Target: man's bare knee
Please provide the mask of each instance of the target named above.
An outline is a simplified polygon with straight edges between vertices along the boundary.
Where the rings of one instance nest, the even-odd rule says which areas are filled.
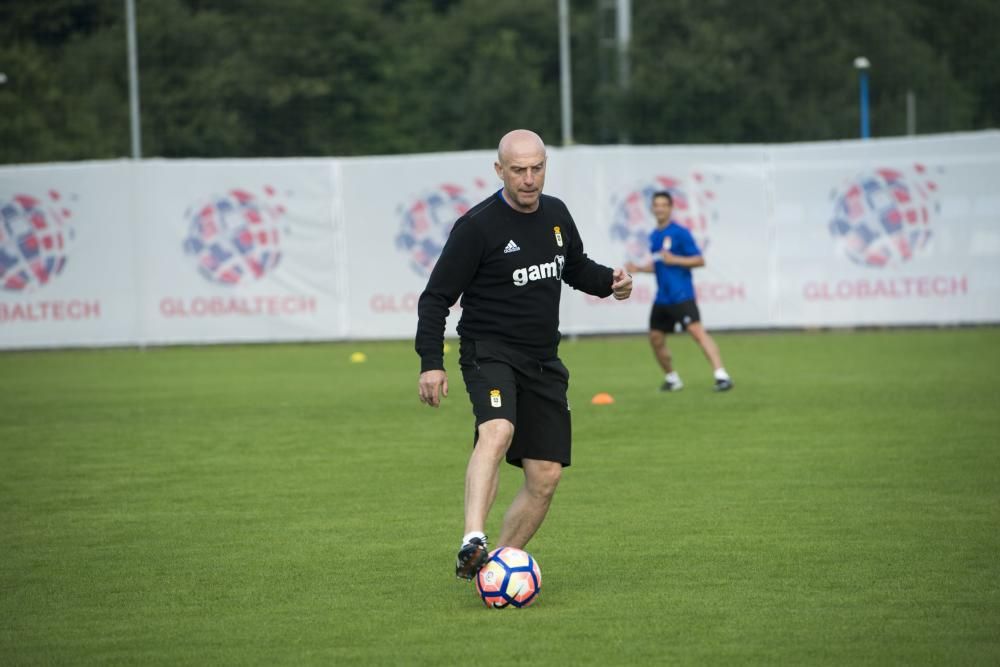
[[[478,430],[477,449],[480,447],[492,453],[502,455],[506,452],[510,445],[514,434],[514,425],[509,421],[505,419],[493,419],[480,424]]]
[[[656,330],[650,330],[648,335],[649,341],[651,345],[654,349],[661,347],[664,343],[665,339],[665,335],[663,332]]]
[[[700,322],[695,322],[688,325],[687,330],[689,334],[699,342],[708,337],[707,332],[704,327]]]
[[[529,491],[534,495],[548,499],[553,496],[561,478],[562,470],[562,465],[557,462],[534,460],[523,460],[526,480],[526,485]]]

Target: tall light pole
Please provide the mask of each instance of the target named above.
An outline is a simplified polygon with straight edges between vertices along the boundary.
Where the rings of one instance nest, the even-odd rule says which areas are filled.
[[[870,62],[865,56],[856,57],[853,63],[859,74],[860,98],[860,122],[861,138],[865,140],[870,139],[869,117],[868,69],[870,68]]]
[[[912,136],[916,134],[916,97],[913,90],[908,90],[906,94],[906,119],[907,135]]]
[[[568,0],[558,0],[558,11],[560,66],[561,98],[562,146],[573,145],[572,115],[571,69],[570,54],[569,25],[569,13]]]
[[[139,91],[137,53],[137,45],[134,0],[125,0],[127,31],[128,64],[129,76],[129,93],[132,159],[140,159],[142,155],[139,107]]]
[[[631,0],[617,0],[616,19],[616,35],[618,58],[618,75],[619,91],[621,95],[618,111],[619,143],[625,144],[629,142],[629,134],[625,118],[626,112],[625,103],[630,84],[630,73],[629,50],[631,38]]]

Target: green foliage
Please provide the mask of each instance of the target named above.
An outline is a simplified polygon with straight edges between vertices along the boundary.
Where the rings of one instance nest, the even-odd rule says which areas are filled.
[[[500,3],[489,0],[406,0],[319,2],[312,0],[136,0],[144,155],[172,157],[330,156],[490,148],[507,128],[531,126],[554,144],[561,136],[557,9],[555,0]],[[851,138],[858,135],[857,76],[850,63],[859,54],[871,59],[872,127],[875,137],[904,133],[906,92],[915,92],[920,132],[971,130],[1000,125],[1000,43],[994,36],[1000,21],[1000,4],[986,0],[853,0],[806,2],[795,0],[679,0],[633,3],[630,88],[619,87],[612,23],[595,0],[577,0],[571,9],[575,140],[581,143],[771,142]],[[0,5],[0,70],[10,78],[0,89],[0,163],[109,158],[130,154],[124,3],[104,0],[16,0]]]
[[[858,136],[859,121],[858,82],[852,63],[855,56],[864,55],[871,61],[872,127],[875,136],[905,134],[905,91],[913,89],[920,104],[921,131],[929,132],[973,129],[971,96],[938,59],[934,51],[914,35],[909,24],[918,23],[911,4],[881,0],[805,3],[794,0],[758,0],[738,3],[716,0],[712,2],[690,2],[668,16],[652,4],[638,5],[636,19],[636,80],[631,99],[635,142],[652,143],[832,140]],[[639,55],[644,49],[652,52],[647,58]]]
[[[943,70],[947,71],[961,87],[963,94],[969,98],[969,113],[973,127],[1000,127],[1000,50],[996,36],[1000,26],[1000,4],[989,0],[927,0],[920,5],[917,31]],[[923,91],[932,97],[938,106],[945,107],[950,103],[947,90],[941,91],[927,87]]]
[[[54,0],[45,3],[25,2],[9,3],[0,7],[0,69],[9,79],[0,89],[0,162],[25,162],[116,157],[128,153],[128,120],[124,34],[120,16],[108,10],[112,3],[83,0]]]
[[[542,566],[543,588],[537,603],[526,611],[490,612],[451,573],[461,531],[462,482],[472,437],[470,407],[450,352],[451,395],[433,411],[416,400],[417,359],[409,342],[2,353],[5,397],[0,419],[0,663],[6,665],[338,665],[345,664],[456,665],[478,660],[537,665],[942,665],[997,664],[1000,659],[1000,455],[995,371],[1000,365],[1000,328],[807,334],[719,334],[717,340],[738,386],[727,394],[712,393],[710,368],[691,339],[671,338],[675,361],[687,384],[685,391],[666,395],[644,336],[565,341],[561,353],[570,369],[575,451],[545,523],[529,547]],[[521,475],[503,465],[498,501],[487,528],[494,537]],[[592,406],[588,399],[600,390],[616,396],[612,406]],[[368,353],[366,364],[348,362],[354,349]]]

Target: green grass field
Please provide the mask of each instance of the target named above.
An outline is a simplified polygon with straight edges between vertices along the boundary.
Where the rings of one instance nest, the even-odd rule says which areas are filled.
[[[1000,653],[1000,328],[958,330],[716,335],[737,389],[714,395],[707,366],[691,340],[674,339],[675,358],[688,386],[681,393],[665,395],[644,337],[565,341],[574,423],[574,465],[566,471],[548,519],[529,548],[541,564],[544,583],[538,603],[526,610],[487,611],[452,573],[461,532],[462,479],[472,436],[471,413],[453,351],[448,355],[452,394],[437,412],[418,403],[416,388],[418,361],[409,343],[386,343],[0,353],[4,392],[0,423],[0,664],[12,665],[428,664],[745,664],[996,665]],[[502,512],[520,481],[518,470],[506,466],[488,532],[497,535]],[[588,399],[599,390],[614,394],[614,406],[592,406]],[[355,349],[368,353],[368,363],[349,363]]]

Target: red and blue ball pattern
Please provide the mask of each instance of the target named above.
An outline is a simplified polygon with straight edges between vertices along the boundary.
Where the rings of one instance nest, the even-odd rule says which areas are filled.
[[[936,183],[926,178],[926,167],[916,163],[910,176],[897,169],[883,168],[860,174],[831,195],[834,202],[834,215],[829,224],[829,231],[843,251],[854,263],[870,267],[881,267],[908,262],[929,243],[932,235],[931,228],[932,218],[937,206],[934,196],[937,190]]]
[[[692,233],[700,250],[705,253],[709,242],[709,222],[716,217],[714,206],[715,192],[704,187],[705,175],[695,172],[691,178],[693,186],[686,186],[682,180],[669,175],[658,175],[642,186],[628,192],[614,203],[611,230],[612,239],[625,244],[626,260],[641,264],[650,259],[649,244],[649,235],[656,226],[656,221],[651,211],[652,197],[658,191],[668,191],[673,199],[672,220]]]
[[[396,248],[408,254],[411,268],[417,275],[428,276],[433,268],[456,221],[477,203],[476,199],[487,183],[478,178],[472,191],[454,183],[445,183],[426,191],[415,200],[398,208],[400,220],[400,230],[395,239]]]
[[[72,237],[72,230],[69,224],[72,213],[66,204],[64,195],[55,190],[50,190],[43,198],[25,194],[16,194],[8,200],[0,200],[0,289],[19,292],[28,291],[48,284],[65,269],[67,261],[67,250]]]
[[[246,190],[237,188],[188,210],[185,215],[189,222],[187,235],[183,243],[183,250],[194,259],[201,275],[213,283],[230,286],[262,278],[278,266],[282,256],[281,247],[282,236],[280,224],[285,214],[284,207],[273,202],[276,193],[273,187],[267,186],[261,198]]]

